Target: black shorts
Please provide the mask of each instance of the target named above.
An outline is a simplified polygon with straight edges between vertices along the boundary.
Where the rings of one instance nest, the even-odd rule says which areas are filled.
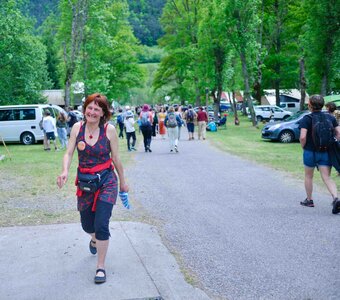
[[[47,139],[51,140],[55,140],[55,133],[53,132],[47,132],[46,135]]]
[[[80,212],[81,221],[82,227],[84,231],[90,234],[95,233],[96,239],[101,240],[108,240],[110,236],[109,225],[109,221],[111,217],[113,206],[113,204],[102,201],[97,201],[96,206],[96,211],[92,213],[92,204],[85,210]]]

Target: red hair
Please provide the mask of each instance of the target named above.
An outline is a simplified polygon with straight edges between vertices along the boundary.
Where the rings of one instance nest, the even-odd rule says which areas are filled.
[[[98,93],[94,93],[94,94],[88,96],[85,101],[83,105],[83,111],[85,114],[86,108],[89,104],[93,102],[102,108],[104,114],[102,118],[101,116],[100,123],[100,125],[102,125],[109,121],[111,117],[110,107],[108,102],[106,96],[102,95]]]

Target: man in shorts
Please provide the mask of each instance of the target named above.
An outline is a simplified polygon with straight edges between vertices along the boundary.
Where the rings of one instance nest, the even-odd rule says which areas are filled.
[[[49,111],[47,109],[44,114],[43,123],[43,128],[46,134],[47,141],[45,150],[50,151],[50,141],[52,140],[56,151],[57,149],[55,134],[56,128],[55,121],[51,116]]]
[[[318,95],[312,95],[309,99],[308,107],[312,114],[304,116],[300,123],[299,128],[301,129],[300,134],[300,143],[303,150],[303,161],[305,168],[305,188],[307,197],[304,201],[300,202],[301,205],[309,207],[314,207],[314,202],[312,196],[314,170],[316,166],[320,172],[322,179],[333,198],[333,206],[332,213],[336,214],[340,212],[340,201],[338,198],[337,187],[335,183],[331,178],[331,164],[328,152],[326,151],[317,151],[313,140],[312,131],[312,118],[311,116],[319,114],[325,114],[325,116],[332,124],[334,128],[336,138],[340,140],[340,128],[334,116],[325,113],[321,111],[324,104],[324,100],[322,96]]]

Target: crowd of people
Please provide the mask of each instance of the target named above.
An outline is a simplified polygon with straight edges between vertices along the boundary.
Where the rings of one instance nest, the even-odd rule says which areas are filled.
[[[179,106],[171,106],[167,107],[159,106],[152,107],[147,104],[135,108],[135,112],[128,106],[118,111],[116,127],[111,124],[111,113],[109,104],[105,96],[97,93],[88,96],[84,104],[84,119],[76,123],[72,127],[69,141],[63,144],[67,149],[64,155],[61,174],[57,178],[57,184],[61,189],[68,180],[70,168],[74,152],[78,151],[78,166],[76,179],[78,207],[82,228],[89,236],[89,250],[93,255],[97,254],[97,264],[94,279],[95,283],[100,284],[106,282],[106,275],[105,262],[109,244],[110,231],[109,222],[118,194],[125,205],[128,209],[128,194],[129,188],[125,180],[124,171],[119,155],[119,138],[126,136],[128,151],[135,151],[136,138],[135,127],[135,121],[143,137],[144,148],[146,153],[152,152],[151,147],[152,137],[158,134],[164,139],[167,133],[169,142],[170,152],[178,152],[178,143],[182,126],[186,125],[189,135],[189,141],[194,140],[194,135],[196,123],[198,128],[198,139],[206,140],[206,128],[208,121],[208,114],[201,106],[197,112],[189,105],[185,111]],[[309,107],[311,114],[304,117],[300,123],[300,143],[303,150],[303,161],[305,168],[305,187],[307,198],[299,204],[309,207],[314,207],[313,194],[313,178],[315,167],[319,170],[322,178],[333,199],[332,206],[332,214],[340,214],[340,202],[335,182],[330,177],[332,163],[329,156],[329,152],[319,150],[316,146],[322,146],[321,141],[318,145],[312,133],[318,129],[326,134],[321,125],[327,125],[333,129],[331,137],[334,145],[334,135],[340,141],[340,127],[332,113],[333,107],[328,107],[329,113],[320,112],[324,104],[324,99],[318,95],[312,95],[309,101]],[[47,111],[43,121],[43,127],[49,140],[55,141],[54,132],[54,125]],[[58,128],[65,128],[66,117],[60,115]],[[314,119],[326,120],[318,127],[314,127]],[[64,129],[60,135],[64,136]]]
[[[128,151],[135,151],[136,136],[134,127],[134,123],[138,122],[138,130],[143,134],[143,141],[145,153],[152,152],[151,145],[152,138],[159,134],[162,140],[168,138],[169,143],[170,152],[177,153],[179,152],[178,145],[180,138],[182,126],[188,129],[189,140],[195,140],[195,129],[197,125],[197,138],[204,140],[206,139],[206,132],[208,124],[208,114],[203,107],[199,107],[197,113],[191,105],[184,109],[181,105],[167,106],[159,105],[151,106],[145,103],[144,105],[135,107],[134,112],[129,105],[118,109],[118,113],[116,119],[117,129],[119,129],[119,138],[124,138],[124,130],[126,135]]]

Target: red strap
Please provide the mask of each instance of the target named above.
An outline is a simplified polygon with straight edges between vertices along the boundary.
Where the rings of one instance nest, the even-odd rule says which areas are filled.
[[[82,173],[94,173],[102,171],[109,168],[113,170],[114,168],[112,164],[112,159],[110,159],[104,163],[100,164],[97,165],[91,168],[84,168],[78,167],[79,171]]]
[[[79,171],[82,173],[94,173],[102,171],[106,169],[109,169],[114,170],[114,167],[112,163],[112,159],[110,159],[104,163],[100,164],[97,165],[91,168],[84,168],[78,167]],[[96,203],[99,195],[100,189],[98,189],[94,194],[94,200],[92,208],[93,213],[96,209]],[[81,197],[83,195],[83,191],[79,189],[78,184],[78,178],[76,175],[75,184],[77,186],[76,195],[77,197]]]
[[[94,212],[96,211],[96,207],[97,201],[99,195],[100,189],[98,189],[94,194],[94,200],[92,208],[93,213]]]

